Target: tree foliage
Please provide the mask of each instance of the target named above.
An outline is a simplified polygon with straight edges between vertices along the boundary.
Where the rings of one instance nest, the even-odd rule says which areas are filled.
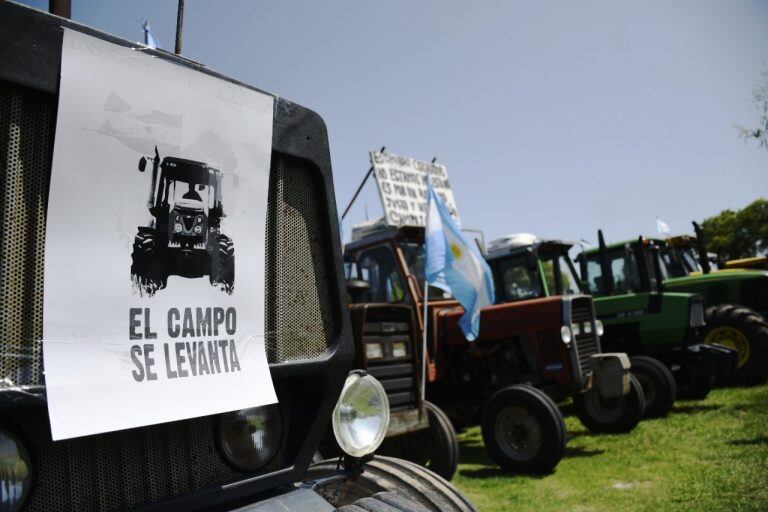
[[[748,257],[768,252],[768,200],[760,198],[739,211],[727,209],[712,217],[705,219],[701,224],[704,234],[707,249],[718,254],[726,259],[732,259]]]
[[[753,90],[753,100],[760,114],[760,119],[756,128],[748,128],[738,125],[735,126],[740,136],[746,140],[756,139],[759,146],[768,149],[768,69],[765,69],[762,74],[762,83]]]

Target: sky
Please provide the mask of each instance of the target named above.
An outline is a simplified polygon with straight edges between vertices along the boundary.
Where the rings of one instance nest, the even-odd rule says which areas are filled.
[[[768,1],[648,1],[640,2],[580,1],[391,1],[186,0],[183,55],[227,75],[317,111],[327,123],[338,208],[341,213],[369,168],[369,151],[386,145],[388,152],[446,164],[464,227],[484,230],[486,241],[507,233],[532,232],[541,237],[595,241],[597,228],[603,228],[608,242],[655,233],[657,216],[669,224],[673,233],[691,232],[690,220],[700,220],[727,208],[738,209],[768,194],[768,151],[740,138],[733,125],[756,126],[760,117],[751,95],[768,63]],[[153,34],[166,49],[173,50],[177,3],[172,0],[73,0],[73,20],[130,40],[142,41],[141,19],[149,18]],[[343,224],[348,238],[352,224],[382,215],[376,184],[371,179]],[[47,0],[22,2],[47,10]]]

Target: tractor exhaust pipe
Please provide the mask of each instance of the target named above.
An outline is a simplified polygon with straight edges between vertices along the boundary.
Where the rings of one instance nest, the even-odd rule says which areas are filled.
[[[600,228],[598,231],[599,257],[602,276],[602,281],[603,293],[611,295],[613,292],[613,285],[614,281],[611,268],[608,259],[607,249],[602,231]]]
[[[697,240],[697,248],[699,255],[699,259],[700,265],[704,274],[710,273],[711,269],[707,255],[706,247],[704,242],[703,231],[696,221],[692,221]]]

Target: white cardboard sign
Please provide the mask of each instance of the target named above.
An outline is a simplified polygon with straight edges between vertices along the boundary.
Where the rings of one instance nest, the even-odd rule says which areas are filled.
[[[145,54],[67,29],[64,34],[59,102],[47,219],[44,291],[43,346],[45,378],[53,440],[63,439],[263,405],[277,402],[264,349],[265,230],[274,97]]]
[[[441,164],[422,161],[389,153],[372,151],[370,156],[387,224],[391,226],[418,226],[423,227],[425,223],[427,195],[426,176],[431,176],[432,184],[436,192],[440,195],[454,219],[461,224],[454,197],[448,178],[446,166]]]

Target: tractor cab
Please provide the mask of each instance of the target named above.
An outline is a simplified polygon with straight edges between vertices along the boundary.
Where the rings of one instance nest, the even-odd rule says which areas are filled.
[[[568,253],[573,244],[558,240],[542,240],[530,234],[507,235],[491,242],[489,246],[487,260],[493,271],[498,301],[509,302],[545,297],[552,295],[575,295],[584,293],[577,273]]]

